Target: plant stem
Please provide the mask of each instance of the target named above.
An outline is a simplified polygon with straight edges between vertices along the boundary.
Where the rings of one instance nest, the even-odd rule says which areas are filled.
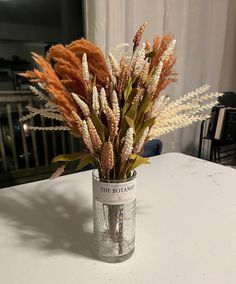
[[[119,254],[122,254],[123,252],[123,212],[124,206],[122,205],[108,205],[108,220],[109,232],[111,239],[113,242],[114,243],[118,243],[119,249]]]

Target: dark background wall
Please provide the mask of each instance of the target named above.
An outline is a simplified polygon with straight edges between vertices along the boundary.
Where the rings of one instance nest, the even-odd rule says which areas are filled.
[[[84,35],[83,28],[83,0],[4,0],[0,2],[0,90],[11,90],[15,89],[13,82],[15,74],[19,71],[32,68],[34,64],[30,54],[32,51],[45,56],[45,48],[49,45],[58,43],[62,43],[66,44]],[[23,61],[30,63],[26,66]]]

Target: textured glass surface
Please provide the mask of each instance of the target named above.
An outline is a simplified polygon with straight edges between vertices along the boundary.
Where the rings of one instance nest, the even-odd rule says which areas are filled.
[[[94,226],[95,248],[96,253],[99,259],[109,262],[119,262],[124,260],[130,257],[134,251],[135,243],[135,226],[136,204],[135,200],[129,203],[117,205],[109,205],[98,201],[94,198],[93,202],[94,206]]]

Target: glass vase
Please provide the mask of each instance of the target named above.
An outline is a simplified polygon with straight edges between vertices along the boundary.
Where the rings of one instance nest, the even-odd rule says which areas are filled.
[[[93,173],[93,210],[95,249],[96,256],[102,261],[111,262],[120,262],[126,260],[133,254],[135,247],[135,229],[136,207],[136,172],[134,171],[131,177],[123,180],[107,180],[99,178],[97,169]]]

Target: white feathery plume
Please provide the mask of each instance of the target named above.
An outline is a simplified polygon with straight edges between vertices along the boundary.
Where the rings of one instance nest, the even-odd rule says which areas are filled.
[[[88,149],[91,153],[94,153],[93,147],[89,132],[87,124],[88,123],[84,120],[83,119],[82,132],[83,140]]]
[[[117,94],[115,90],[112,93],[111,97],[112,109],[117,121],[117,125],[119,123],[120,119],[120,110]]]
[[[187,126],[195,122],[204,120],[205,119],[209,116],[207,115],[189,115],[191,116],[185,115],[180,115],[172,118],[166,119],[164,123],[159,122],[154,125],[151,129],[148,136],[148,140],[155,139],[153,138],[159,137],[164,134],[168,133],[171,131]]]
[[[83,100],[79,98],[79,96],[74,93],[71,93],[72,96],[74,100],[80,108],[82,112],[85,117],[89,117],[90,115],[90,111],[88,106]]]
[[[106,110],[109,106],[108,105],[106,93],[104,88],[102,86],[100,93],[100,95],[101,107],[104,112],[106,112]]]
[[[204,105],[206,106],[199,104],[206,100],[208,100],[216,98],[216,99],[221,96],[222,96],[222,93],[217,92],[208,94],[202,94],[209,89],[209,85],[205,85],[193,91],[188,93],[178,99],[174,101],[170,102],[165,110],[167,112],[172,112],[172,116],[175,113],[185,110],[189,110],[191,108],[194,110],[199,108],[200,107],[204,107],[204,109],[208,109],[208,104]]]
[[[150,93],[155,91],[158,85],[161,73],[163,68],[163,64],[165,60],[167,60],[169,56],[172,52],[175,46],[176,42],[175,38],[174,40],[171,41],[171,42],[167,48],[163,53],[160,59],[160,61],[154,72],[154,73],[151,78],[149,82],[148,83],[148,92]]]
[[[152,106],[151,110],[147,113],[145,119],[147,120],[152,118],[156,116],[163,111],[166,106],[169,102],[170,98],[168,97],[164,97],[166,96],[162,95],[157,99],[156,99]]]
[[[92,95],[92,107],[96,114],[98,115],[100,110],[100,105],[98,97],[98,93],[97,88],[96,86],[93,86]]]
[[[26,121],[32,118],[38,114],[34,113],[31,113],[26,115],[25,115],[20,118],[19,121],[22,122]]]
[[[70,131],[71,129],[65,126],[61,126],[45,127],[31,126],[27,126],[27,129],[37,131],[35,130],[46,131]]]
[[[142,71],[141,71],[139,80],[138,84],[142,85],[145,84],[148,77],[149,70],[150,64],[150,62],[145,62],[145,64],[143,66]]]
[[[135,76],[139,74],[142,70],[143,66],[145,62],[144,60],[145,58],[145,53],[146,43],[143,43],[139,50],[138,51],[135,55],[135,58],[136,56],[134,63],[135,61],[134,67],[133,65],[134,74]]]
[[[108,53],[108,57],[111,65],[112,74],[116,77],[119,76],[120,70],[119,65],[117,61],[111,53]]]
[[[63,116],[57,113],[53,112],[51,112],[51,109],[38,109],[33,107],[29,105],[26,107],[30,113],[20,118],[19,121],[25,121],[29,119],[35,117],[33,116],[39,115],[48,118],[54,119],[60,121],[64,121],[64,120]]]
[[[47,95],[47,96],[40,91],[40,90],[35,87],[31,85],[29,87],[33,94],[35,94],[40,100],[48,102],[46,103],[45,104],[45,108],[50,109],[50,111],[59,112],[60,112],[60,111],[57,105],[51,101],[51,95]],[[44,90],[45,89],[42,83],[38,83],[38,86],[42,89]]]
[[[131,46],[127,43],[122,43],[118,44],[111,49],[110,52],[116,60],[118,62],[120,61],[121,57],[125,57],[125,55],[126,55],[128,51],[125,51],[126,48]],[[108,65],[109,63],[110,62],[108,58],[106,59],[107,63]]]
[[[35,87],[30,85],[29,87],[33,94],[37,95],[40,100],[46,100],[47,101],[48,100],[46,96]]]
[[[180,104],[180,103],[188,101],[194,98],[195,97],[200,97],[198,96],[206,92],[210,87],[207,83],[206,85],[204,85],[200,87],[193,91],[189,92],[181,97],[177,100],[170,103],[170,107],[171,106],[175,107],[177,105],[175,104]]]
[[[163,66],[163,61],[160,61],[153,74],[149,82],[148,83],[148,93],[151,93],[155,91],[158,85],[159,81]]]
[[[38,82],[38,86],[43,90],[45,90],[45,83],[42,83]]]
[[[149,132],[149,127],[145,128],[143,133],[140,139],[136,145],[135,144],[134,151],[132,151],[136,154],[140,153],[140,152],[142,149],[146,140],[147,136]]]
[[[74,111],[72,111],[72,114],[75,119],[76,122],[79,128],[81,128],[83,124],[83,122],[79,115]]]
[[[176,44],[176,40],[174,40],[176,39],[172,40],[167,48],[163,53],[160,59],[160,61],[164,62],[164,61],[168,59],[169,55],[172,53],[174,48]]]
[[[84,81],[87,82],[89,81],[89,71],[88,67],[87,56],[85,52],[82,57],[82,73]]]
[[[202,102],[206,100],[213,99],[211,98],[219,97],[223,95],[223,93],[217,92],[213,93],[205,94],[206,95],[202,96],[197,97],[197,102]]]
[[[208,117],[208,114],[202,114],[201,112],[211,108],[216,104],[216,100],[210,101],[205,104],[200,104],[206,100],[210,100],[215,99],[223,94],[218,92],[209,94],[201,94],[209,87],[207,86],[200,88],[193,92],[189,93],[177,100],[168,104],[164,109],[157,114],[157,118],[149,133],[149,139],[154,139],[152,138],[158,137],[171,131],[177,129],[184,127],[193,123],[194,122],[202,120]]]
[[[129,157],[129,156],[132,152],[133,148],[133,139],[134,131],[132,127],[131,127],[127,130],[124,140],[124,145],[121,152],[121,160],[123,163],[126,162]]]

